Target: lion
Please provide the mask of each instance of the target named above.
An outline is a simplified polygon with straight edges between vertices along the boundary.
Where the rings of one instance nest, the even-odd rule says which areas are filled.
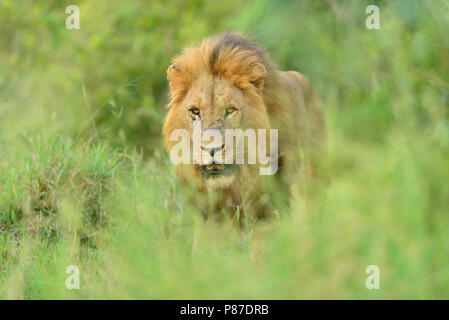
[[[280,71],[263,48],[240,33],[230,32],[205,38],[200,44],[185,48],[181,54],[173,59],[167,70],[167,78],[170,90],[167,114],[163,124],[163,134],[166,150],[170,153],[180,142],[171,135],[178,129],[184,130],[190,138],[187,144],[194,145],[195,124],[201,123],[200,132],[206,133],[212,130],[221,135],[230,130],[266,130],[271,133],[277,130],[277,140],[268,142],[268,136],[259,138],[261,142],[265,141],[270,146],[265,151],[273,150],[274,143],[277,151],[273,159],[276,164],[273,175],[260,175],[260,169],[264,164],[258,159],[252,163],[225,162],[227,155],[236,155],[238,142],[230,143],[226,138],[220,139],[213,138],[200,141],[200,156],[194,152],[188,156],[190,162],[176,164],[181,183],[192,186],[196,191],[192,198],[197,204],[202,199],[210,199],[201,210],[204,216],[216,215],[223,211],[259,219],[270,215],[275,198],[288,193],[292,185],[319,176],[318,162],[326,147],[326,125],[317,94],[305,76],[295,71]],[[243,137],[243,155],[249,157],[254,151],[247,151],[259,142],[249,141],[249,134]],[[208,202],[213,197],[213,205]]]

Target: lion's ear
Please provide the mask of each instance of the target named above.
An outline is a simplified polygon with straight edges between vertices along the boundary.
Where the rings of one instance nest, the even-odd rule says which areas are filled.
[[[176,64],[173,64],[169,66],[167,70],[167,79],[171,90],[174,91],[175,89],[175,84],[181,75],[181,71],[180,67]]]
[[[267,74],[267,71],[264,65],[260,63],[254,63],[250,65],[248,70],[249,74],[249,80],[257,89],[262,90],[264,85]]]

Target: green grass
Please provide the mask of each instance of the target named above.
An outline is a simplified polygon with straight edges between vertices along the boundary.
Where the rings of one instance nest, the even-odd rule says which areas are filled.
[[[449,43],[445,34],[449,27],[449,2],[399,1],[378,1],[381,12],[381,30],[371,32],[364,27],[366,2],[340,1],[319,2],[273,1],[253,1],[240,8],[235,0],[220,9],[205,1],[175,2],[153,1],[147,8],[136,2],[107,4],[80,0],[81,30],[72,32],[64,29],[65,5],[57,1],[36,2],[26,9],[14,1],[0,2],[0,23],[6,27],[0,38],[0,299],[217,298],[277,299],[314,298],[375,299],[386,298],[443,299],[449,296],[449,108]],[[305,206],[297,197],[273,223],[262,244],[262,261],[256,266],[249,259],[251,230],[237,230],[215,225],[201,225],[201,251],[192,259],[191,250],[198,211],[183,200],[188,191],[179,186],[175,171],[162,150],[160,132],[166,98],[165,70],[170,58],[192,40],[226,29],[242,29],[268,48],[281,68],[300,70],[309,77],[321,96],[329,132],[329,157],[327,166],[331,180],[323,206]],[[367,265],[380,267],[380,290],[368,290],[365,286]],[[68,265],[80,267],[80,290],[68,290],[65,285]]]

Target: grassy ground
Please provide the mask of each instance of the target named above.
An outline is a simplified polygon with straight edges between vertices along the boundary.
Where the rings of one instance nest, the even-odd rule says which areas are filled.
[[[447,1],[377,1],[381,11],[381,30],[367,30],[364,25],[366,2],[340,1],[315,2],[277,1],[254,1],[240,8],[235,0],[219,8],[206,1],[153,1],[147,8],[139,2],[122,2],[80,1],[81,30],[65,30],[65,5],[58,1],[25,2],[1,1],[0,22],[3,30],[0,36],[0,298],[46,299],[51,298],[276,298],[448,298],[449,292],[449,103],[449,39],[449,5]],[[192,260],[191,249],[197,211],[186,206],[175,172],[161,148],[160,131],[166,99],[165,69],[171,56],[193,40],[226,29],[242,29],[268,48],[281,68],[300,70],[310,78],[321,96],[329,131],[329,173],[332,179],[322,211],[307,211],[298,199],[274,223],[262,246],[263,261],[255,267],[249,260],[250,231],[204,227],[201,231],[203,250]],[[368,290],[365,285],[367,265],[377,265],[380,270],[380,290]],[[72,264],[80,268],[80,290],[67,290],[65,269]]]

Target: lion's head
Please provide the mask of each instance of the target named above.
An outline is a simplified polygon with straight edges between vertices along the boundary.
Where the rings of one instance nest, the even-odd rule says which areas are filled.
[[[175,58],[167,71],[170,93],[169,110],[164,123],[163,132],[166,147],[169,152],[179,141],[172,141],[171,136],[175,129],[184,129],[190,137],[191,154],[189,158],[192,164],[178,164],[178,170],[183,177],[195,175],[204,181],[209,189],[225,189],[235,182],[254,177],[261,162],[256,156],[256,162],[249,160],[248,144],[252,143],[247,129],[252,129],[256,135],[259,129],[270,130],[270,121],[262,94],[264,87],[270,79],[271,65],[264,51],[255,44],[238,34],[227,34],[229,33],[204,39],[200,45],[185,49],[181,55]],[[247,138],[240,140],[234,137],[230,141],[226,135],[232,129],[241,129]],[[200,126],[203,137],[199,144],[199,149],[195,150],[194,138],[196,129]],[[245,159],[243,164],[236,162],[242,151],[238,151],[243,150]],[[244,141],[241,149],[236,146]]]

